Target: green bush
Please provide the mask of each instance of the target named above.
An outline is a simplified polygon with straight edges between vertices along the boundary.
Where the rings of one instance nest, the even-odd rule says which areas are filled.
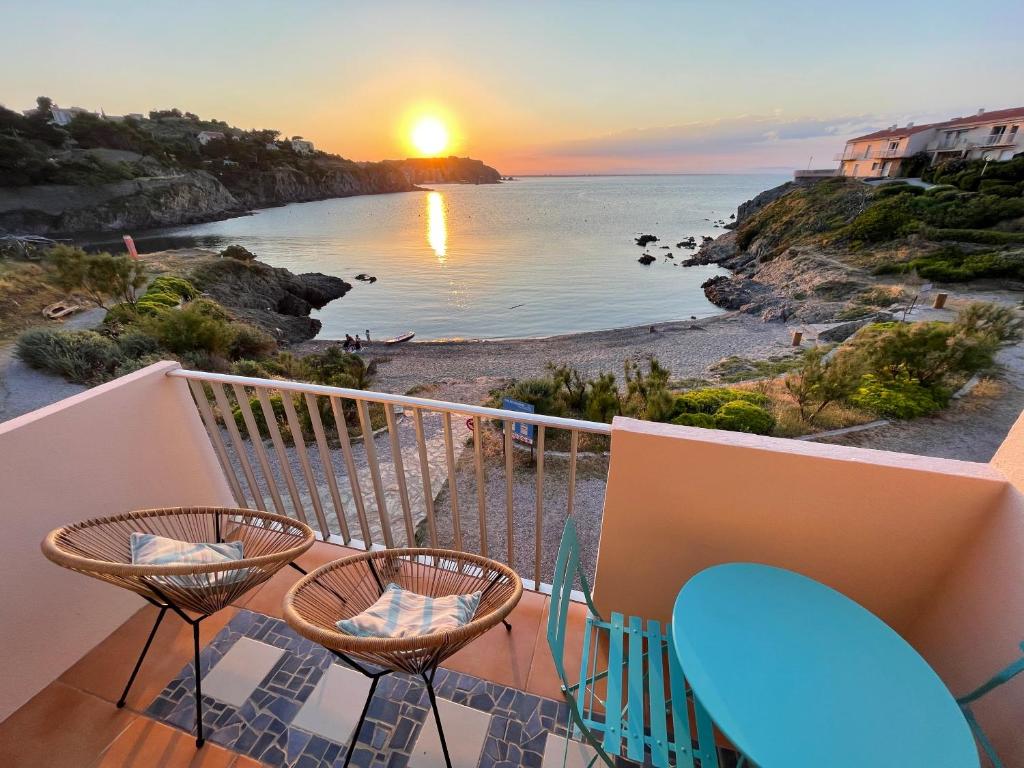
[[[867,242],[883,242],[905,234],[915,219],[909,203],[914,199],[908,195],[897,195],[876,202],[854,218],[844,232],[851,240]]]
[[[880,186],[874,195],[874,200],[883,199],[903,194],[918,195],[924,193],[924,188],[904,182],[892,182]]]
[[[736,400],[724,404],[714,415],[715,424],[718,429],[764,435],[770,434],[775,426],[775,418],[765,409],[748,401]]]
[[[922,278],[939,282],[966,282],[972,280],[987,278],[1007,278],[1024,279],[1024,258],[1017,256],[993,251],[977,253],[968,253],[954,246],[947,246],[905,262],[892,262],[881,264],[874,269],[875,274],[909,273],[915,272]]]
[[[245,358],[262,358],[274,354],[277,350],[277,344],[273,337],[256,326],[242,323],[233,325],[234,336],[230,343],[229,354],[230,358],[234,360]]]
[[[231,326],[226,320],[207,314],[203,306],[197,306],[198,301],[189,304],[178,310],[165,310],[154,316],[143,318],[140,322],[141,330],[157,339],[162,347],[175,353],[203,352],[221,357],[227,357],[235,334]]]
[[[89,385],[99,383],[112,377],[123,359],[121,351],[114,341],[94,331],[84,330],[71,331],[44,329],[35,329],[22,334],[16,342],[16,356],[31,367],[59,375],[72,382]]]
[[[673,414],[693,413],[715,414],[724,404],[735,401],[742,401],[757,405],[765,405],[770,400],[765,396],[752,391],[730,388],[706,388],[683,393],[675,398],[673,406]]]
[[[672,418],[671,423],[679,425],[696,427],[708,429],[713,429],[717,428],[715,416],[707,413],[682,413]]]
[[[1024,243],[1024,232],[1011,232],[989,229],[930,229],[923,233],[930,239],[940,241],[952,241],[998,245]]]
[[[309,355],[302,359],[307,378],[318,384],[355,389],[370,389],[376,372],[376,364],[372,362],[368,363],[360,356],[347,353],[337,347],[332,347],[322,353]]]
[[[923,387],[919,382],[904,376],[893,380],[883,380],[872,374],[866,374],[862,379],[857,389],[850,397],[850,402],[856,406],[888,418],[903,419],[910,419],[934,413],[944,407],[948,399],[941,390]]]
[[[178,297],[182,300],[188,301],[198,296],[198,292],[191,282],[181,277],[170,275],[161,275],[154,279],[147,290],[147,294],[158,293],[162,293],[174,295]]]
[[[517,381],[508,391],[508,397],[534,406],[536,412],[547,415],[560,416],[565,416],[564,408],[557,398],[557,388],[555,382],[549,378],[530,378]]]
[[[137,307],[144,305],[150,305],[155,308],[164,307],[178,307],[182,302],[181,297],[174,293],[151,290],[144,294],[137,302]]]
[[[159,343],[154,337],[137,330],[131,330],[117,337],[116,343],[125,359],[141,358],[142,357],[156,355],[159,350]]]
[[[257,361],[245,359],[241,359],[234,362],[231,366],[231,373],[235,375],[256,378],[270,378],[267,370]]]

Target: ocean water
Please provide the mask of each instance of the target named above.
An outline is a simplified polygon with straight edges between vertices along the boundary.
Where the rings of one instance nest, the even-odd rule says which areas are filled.
[[[229,220],[172,229],[137,238],[141,248],[199,245],[218,248],[238,242],[268,263],[298,272],[318,271],[342,277],[355,286],[346,296],[315,313],[323,322],[322,339],[369,331],[375,340],[414,330],[418,339],[535,337],[711,316],[720,311],[704,298],[700,284],[721,271],[715,267],[682,268],[677,263],[693,252],[673,247],[684,237],[721,234],[712,221],[729,217],[739,203],[786,179],[778,174],[527,178],[497,185],[435,185],[431,191],[356,197],[288,205]],[[637,233],[655,233],[661,241],[641,249],[633,241]],[[658,260],[646,268],[636,261],[645,250]],[[353,279],[362,272],[378,278],[371,284]]]

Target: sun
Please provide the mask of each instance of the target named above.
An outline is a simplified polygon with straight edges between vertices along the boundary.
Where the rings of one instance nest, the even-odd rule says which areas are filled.
[[[420,154],[426,156],[432,156],[437,155],[444,151],[449,142],[449,133],[442,121],[435,117],[427,116],[417,120],[412,129],[411,136],[411,143]]]

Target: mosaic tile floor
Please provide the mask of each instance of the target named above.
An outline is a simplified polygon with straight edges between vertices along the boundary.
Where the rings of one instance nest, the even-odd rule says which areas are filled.
[[[293,633],[282,620],[243,610],[201,651],[206,739],[271,765],[292,768],[322,768],[340,766],[369,688],[368,679],[338,661],[325,649]],[[567,713],[566,704],[441,668],[434,681],[454,768],[553,768],[563,763]],[[420,680],[398,674],[381,677],[350,764],[362,768],[434,768],[445,765],[425,688]],[[190,732],[195,724],[194,679],[190,663],[170,682],[146,710],[149,716]],[[590,758],[585,749],[570,741],[567,766],[586,765]],[[622,760],[623,767],[636,765]]]

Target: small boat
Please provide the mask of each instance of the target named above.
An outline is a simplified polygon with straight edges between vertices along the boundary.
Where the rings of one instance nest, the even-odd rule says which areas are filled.
[[[392,345],[409,341],[415,336],[415,332],[410,331],[384,341],[384,345]]]
[[[42,311],[43,316],[48,319],[53,320],[61,319],[81,310],[81,306],[67,302],[59,301],[45,307]]]

